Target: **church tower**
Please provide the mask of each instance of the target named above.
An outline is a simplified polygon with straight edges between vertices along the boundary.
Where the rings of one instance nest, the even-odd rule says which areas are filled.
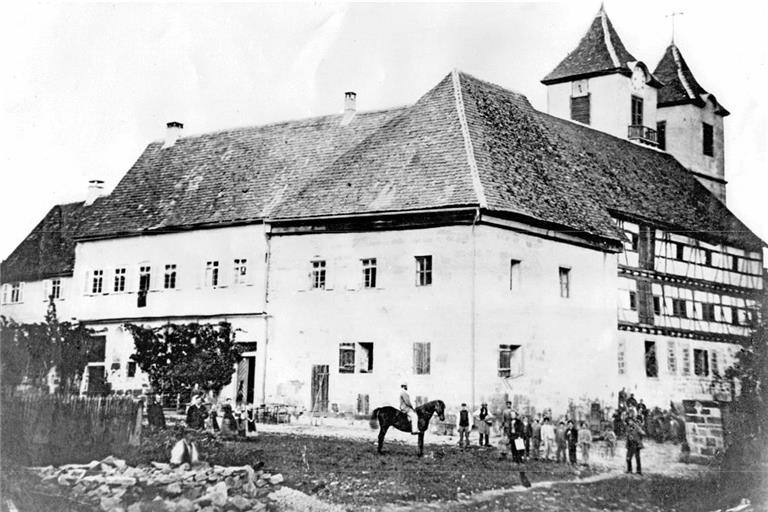
[[[547,109],[549,114],[585,124],[618,137],[653,146],[657,146],[656,119],[658,90],[662,85],[644,64],[633,57],[625,47],[615,30],[602,5],[587,31],[578,44],[541,82],[547,86]]]
[[[668,47],[654,72],[665,85],[658,92],[657,130],[658,134],[659,148],[668,152],[693,173],[701,183],[724,203],[726,199],[726,183],[724,173],[724,119],[729,113],[715,98],[700,86],[691,71],[677,46],[672,42]]]

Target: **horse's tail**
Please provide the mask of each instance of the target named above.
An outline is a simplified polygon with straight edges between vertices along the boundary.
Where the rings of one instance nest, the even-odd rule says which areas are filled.
[[[372,411],[372,414],[369,420],[369,422],[370,428],[375,429],[379,427],[378,416],[379,408],[377,408]]]

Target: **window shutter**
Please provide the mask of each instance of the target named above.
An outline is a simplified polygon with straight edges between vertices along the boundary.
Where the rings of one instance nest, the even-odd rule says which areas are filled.
[[[424,361],[422,365],[423,369],[423,373],[430,374],[431,370],[431,343],[424,343]]]
[[[585,96],[571,98],[571,119],[588,125],[590,124],[590,95],[588,94]]]
[[[420,366],[419,355],[419,348],[418,343],[413,343],[413,347],[412,370],[412,374],[418,374]]]

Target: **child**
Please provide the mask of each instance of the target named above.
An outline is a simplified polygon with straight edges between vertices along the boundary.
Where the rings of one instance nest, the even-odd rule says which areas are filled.
[[[592,438],[591,432],[584,422],[580,422],[580,427],[578,431],[578,443],[581,448],[582,458],[582,464],[588,465],[589,461],[589,451],[591,446]]]
[[[563,462],[567,462],[566,451],[567,446],[566,435],[566,430],[564,422],[561,420],[555,432],[556,440],[556,460],[558,463]]]
[[[458,416],[458,430],[460,437],[459,446],[463,448],[465,447],[469,447],[469,437],[470,427],[469,412],[467,409],[466,403],[461,403],[461,409]]]

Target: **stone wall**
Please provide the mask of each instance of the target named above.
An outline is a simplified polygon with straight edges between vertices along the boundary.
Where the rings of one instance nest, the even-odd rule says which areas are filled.
[[[698,456],[711,457],[723,449],[723,429],[721,404],[715,401],[697,400],[683,400],[683,407],[685,416],[687,441],[690,447],[691,456]]]

